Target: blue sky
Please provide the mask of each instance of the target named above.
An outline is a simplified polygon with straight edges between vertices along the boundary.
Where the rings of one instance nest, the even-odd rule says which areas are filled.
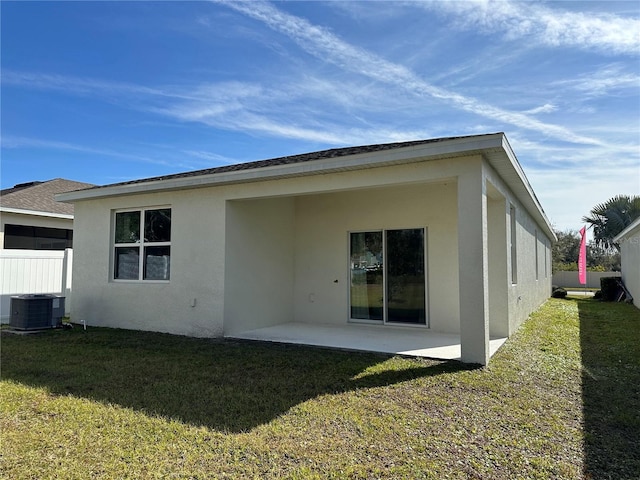
[[[552,223],[559,230],[578,229],[591,208],[617,194],[640,194],[640,2],[395,1],[391,2],[5,2],[1,2],[1,188],[23,182],[58,178],[103,184],[345,146],[504,131]]]

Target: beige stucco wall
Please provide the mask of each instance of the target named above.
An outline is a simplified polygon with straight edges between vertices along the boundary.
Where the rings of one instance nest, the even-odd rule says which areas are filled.
[[[486,179],[494,193],[494,199],[489,201],[495,211],[489,217],[490,241],[497,242],[496,251],[506,250],[506,256],[494,255],[490,266],[501,269],[506,268],[506,275],[502,271],[494,277],[495,281],[494,288],[499,291],[501,282],[506,279],[507,287],[508,335],[513,334],[517,329],[551,294],[551,240],[544,232],[541,226],[537,224],[518,199],[491,167],[485,163],[483,167]],[[517,279],[514,284],[511,280],[512,259],[510,253],[510,243],[511,231],[510,206],[515,206],[516,226]],[[501,224],[506,230],[498,232]],[[505,333],[501,326],[499,330],[501,334]],[[504,224],[500,219],[504,216]]]
[[[190,190],[163,194],[141,195],[80,202],[75,205],[75,224],[73,280],[74,296],[71,315],[74,322],[84,320],[90,325],[157,331],[194,336],[222,336],[224,285],[224,250],[225,240],[224,199],[202,190]],[[112,259],[111,226],[113,209],[158,206],[172,207],[171,282],[115,282],[110,280]]]
[[[517,283],[511,285],[509,292],[510,314],[510,332],[514,332],[542,302],[550,297],[551,291],[550,240],[543,235],[538,227],[518,202],[514,201],[516,206],[517,230]],[[536,259],[536,242],[538,246]]]
[[[240,200],[228,202],[226,210],[226,243],[224,285],[225,290],[224,305],[224,331],[226,335],[287,322],[294,321],[293,307],[295,248],[295,209],[296,197],[280,197],[257,200]]]
[[[295,300],[295,319],[303,322],[344,324],[349,318],[348,288],[349,284],[349,232],[427,227],[428,315],[432,329],[445,332],[459,331],[459,317],[457,267],[457,209],[455,180],[442,183],[411,185],[298,197],[296,208],[296,251],[294,296]]]
[[[489,295],[488,299],[489,331],[491,337],[504,337],[509,336],[509,291],[510,283],[508,279],[508,262],[509,244],[507,234],[509,221],[508,212],[508,203],[503,194],[488,181],[487,186],[487,227],[488,255],[487,259]]]
[[[304,180],[267,182],[227,188],[226,196],[238,199],[228,201],[226,212],[225,334],[291,321],[343,324],[349,320],[348,290],[349,274],[348,236],[350,231],[419,227],[427,227],[428,251],[429,293],[447,299],[429,304],[432,327],[444,331],[457,331],[459,319],[458,308],[455,182],[452,178],[452,162],[432,162],[432,164],[410,165],[311,177]],[[378,187],[342,190],[350,184],[371,185],[378,183]],[[269,193],[277,197],[263,198]],[[389,186],[399,182],[403,186]],[[319,190],[326,193],[310,193]]]
[[[619,242],[621,253],[622,279],[626,287],[633,297],[633,301],[634,305],[640,308],[640,225],[626,234]]]
[[[460,251],[458,207],[461,198],[470,205],[486,202],[485,248],[490,254],[480,267],[495,295],[480,293],[486,299],[481,309],[494,334],[509,334],[549,295],[550,277],[535,279],[534,236],[536,225],[497,176],[478,156],[277,180],[82,201],[75,204],[73,321],[86,320],[86,324],[166,332],[195,336],[217,336],[289,321],[341,323],[348,321],[348,232],[357,230],[427,227],[428,305],[431,329],[452,333],[460,330],[460,307],[476,297],[459,290],[459,258],[468,254]],[[114,209],[165,206],[172,207],[171,276],[170,282],[115,282],[110,280],[112,256],[112,221]],[[509,205],[514,202],[518,216],[518,283],[512,286],[505,271],[511,268],[505,247],[509,232]],[[473,171],[472,182],[491,182],[491,199],[460,195],[459,180]],[[471,227],[469,245],[484,237]],[[491,312],[502,320],[491,323]],[[539,264],[548,239],[545,247],[539,247]]]
[[[67,229],[73,230],[73,219],[61,218],[31,214],[24,214],[9,212],[0,212],[0,249],[4,249],[4,239],[5,225],[8,224],[28,226],[34,226],[50,228]]]

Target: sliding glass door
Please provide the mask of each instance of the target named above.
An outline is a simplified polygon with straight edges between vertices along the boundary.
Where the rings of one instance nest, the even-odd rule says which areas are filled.
[[[389,323],[426,325],[425,248],[425,228],[350,233],[350,240],[350,298],[351,320],[369,320]]]
[[[350,292],[351,310],[351,318],[362,320],[383,320],[384,295],[383,267],[383,241],[382,232],[360,232],[351,234],[351,288]]]
[[[426,324],[425,297],[425,286],[424,229],[386,230],[387,271],[386,284],[387,322],[419,324]]]

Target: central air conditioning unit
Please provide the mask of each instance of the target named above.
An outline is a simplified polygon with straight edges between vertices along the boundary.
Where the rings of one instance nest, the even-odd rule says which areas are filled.
[[[21,295],[11,297],[11,312],[9,325],[13,328],[21,330],[30,330],[51,328],[55,328],[61,325],[65,310],[65,297],[60,297],[53,295]]]

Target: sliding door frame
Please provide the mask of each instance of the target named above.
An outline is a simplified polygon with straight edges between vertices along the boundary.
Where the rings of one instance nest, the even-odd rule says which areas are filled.
[[[405,327],[430,328],[428,276],[428,228],[424,226],[418,227],[352,230],[348,232],[348,261],[347,266],[348,290],[348,322],[351,323],[400,326]],[[387,238],[387,232],[399,230],[422,230],[423,236],[422,249],[423,247],[424,289],[424,307],[425,323],[406,323],[388,320],[389,307],[388,290]],[[354,318],[352,314],[352,289],[354,262],[352,255],[352,234],[381,233],[382,239],[382,272],[383,276],[382,293],[383,297],[382,308],[383,314],[381,319],[372,319]]]

